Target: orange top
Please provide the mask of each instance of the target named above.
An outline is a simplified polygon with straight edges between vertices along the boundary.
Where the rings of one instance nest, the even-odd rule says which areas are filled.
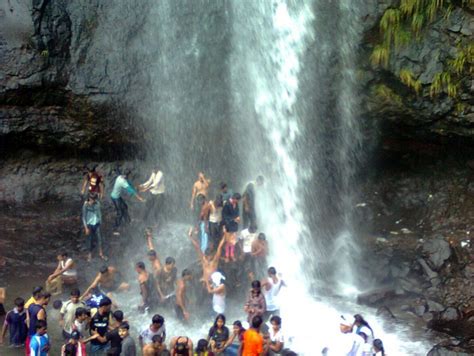
[[[254,329],[248,329],[243,336],[243,345],[242,356],[259,356],[263,351],[263,337],[259,333],[259,332]]]

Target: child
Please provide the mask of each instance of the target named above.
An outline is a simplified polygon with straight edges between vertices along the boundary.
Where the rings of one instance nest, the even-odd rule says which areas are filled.
[[[225,247],[225,261],[228,262],[229,260],[236,261],[235,256],[235,246],[237,242],[237,234],[234,232],[224,232],[226,244]]]
[[[49,338],[47,334],[47,324],[45,320],[38,320],[36,324],[36,334],[31,337],[30,344],[30,356],[48,356],[50,347]]]
[[[10,336],[10,345],[13,347],[20,347],[24,346],[27,335],[28,329],[26,324],[26,320],[27,314],[25,308],[24,309],[25,302],[23,298],[16,298],[14,302],[15,306],[13,310],[9,311],[6,316],[2,332],[0,336],[0,343],[2,343],[8,329]]]
[[[86,355],[86,348],[85,343],[81,341],[81,334],[77,331],[73,331],[69,340],[68,343],[63,345],[61,349],[61,356],[82,356]]]
[[[121,355],[126,356],[136,356],[136,347],[135,343],[133,339],[129,334],[129,324],[127,323],[122,323],[119,327],[119,334],[122,339],[121,348]]]

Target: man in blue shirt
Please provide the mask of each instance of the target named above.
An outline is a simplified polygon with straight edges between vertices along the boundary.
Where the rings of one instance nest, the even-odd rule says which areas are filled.
[[[128,223],[131,221],[130,217],[128,213],[128,207],[122,197],[123,192],[126,191],[130,195],[135,196],[139,201],[144,202],[145,200],[139,195],[135,189],[128,180],[128,176],[131,174],[130,170],[127,170],[124,174],[120,174],[115,180],[112,192],[111,193],[111,198],[115,207],[117,216],[115,221],[114,228],[114,235],[119,235],[118,229],[124,220],[124,222]]]
[[[91,261],[92,256],[92,252],[97,242],[99,249],[99,255],[102,259],[107,260],[107,259],[103,252],[103,240],[100,229],[101,219],[101,205],[97,195],[95,193],[91,193],[88,198],[84,204],[82,210],[82,220],[84,228],[84,231],[87,237],[86,244],[89,252],[88,257],[88,261]]]
[[[47,333],[47,324],[45,320],[39,320],[36,324],[36,334],[31,337],[30,344],[30,356],[48,356],[50,347],[49,340]]]

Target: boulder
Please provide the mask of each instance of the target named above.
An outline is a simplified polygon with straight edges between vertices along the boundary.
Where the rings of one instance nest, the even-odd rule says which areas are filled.
[[[423,244],[422,249],[423,253],[426,257],[428,263],[434,270],[438,270],[442,267],[444,263],[451,255],[451,248],[448,242],[441,236],[436,237],[428,240]]]

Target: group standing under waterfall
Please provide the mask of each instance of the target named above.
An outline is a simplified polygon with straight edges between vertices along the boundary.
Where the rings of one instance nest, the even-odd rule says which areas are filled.
[[[52,345],[58,341],[48,337],[48,330],[59,328],[62,338],[61,355],[68,356],[101,355],[132,356],[139,355],[236,355],[249,356],[272,355],[297,355],[289,349],[291,330],[285,329],[285,320],[280,315],[279,295],[283,288],[291,288],[291,281],[285,281],[275,266],[268,266],[267,257],[270,246],[265,233],[258,230],[259,220],[256,208],[260,190],[265,182],[262,175],[246,185],[242,195],[230,189],[226,182],[220,182],[218,192],[211,198],[212,180],[201,171],[193,185],[189,206],[190,226],[188,231],[183,231],[183,239],[166,243],[191,243],[198,258],[198,267],[187,261],[177,261],[172,255],[163,259],[161,246],[165,243],[156,233],[166,222],[164,173],[155,165],[147,181],[135,187],[131,180],[132,173],[129,169],[118,172],[113,182],[110,198],[116,215],[110,235],[126,239],[131,230],[142,229],[144,233],[142,251],[143,259],[134,262],[140,302],[132,312],[149,316],[150,323],[144,327],[132,323],[122,310],[127,305],[119,305],[119,295],[137,293],[131,290],[132,281],[126,279],[126,264],[114,260],[114,252],[107,240],[104,225],[109,215],[101,212],[108,203],[105,199],[105,180],[95,166],[86,172],[81,190],[84,197],[81,218],[86,256],[81,260],[81,251],[62,251],[57,254],[58,266],[47,278],[44,286],[36,286],[29,301],[17,296],[14,306],[6,315],[0,337],[0,345],[8,340],[9,346],[25,350],[25,355],[42,356],[49,355]],[[340,318],[340,339],[330,341],[324,350],[308,350],[308,354],[364,356],[385,355],[382,341],[374,338],[373,332],[368,323],[358,314],[353,318]],[[191,319],[201,318],[202,323],[213,322],[207,334],[197,341],[185,335],[176,335],[170,338],[162,312],[174,311],[174,318],[189,326]],[[126,193],[146,205],[142,217],[132,217],[125,199]],[[241,319],[233,321],[231,330],[225,325],[229,306],[240,303]],[[56,300],[52,305],[60,312],[57,326],[49,318],[47,308],[52,296],[65,297],[67,301]],[[79,266],[84,264],[97,270],[95,278],[86,286]],[[6,300],[5,290],[0,288],[0,315]],[[87,286],[82,294],[77,288]]]

